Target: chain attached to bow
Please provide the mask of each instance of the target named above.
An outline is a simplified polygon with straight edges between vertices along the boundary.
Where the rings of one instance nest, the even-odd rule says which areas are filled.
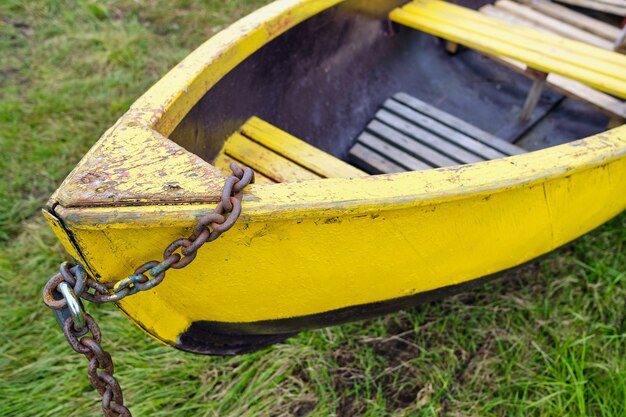
[[[213,211],[204,216],[198,221],[189,237],[175,240],[164,250],[162,261],[153,260],[145,263],[137,268],[132,275],[115,282],[102,283],[89,276],[82,265],[65,262],[60,266],[60,272],[50,278],[43,290],[43,300],[46,305],[54,310],[68,342],[75,351],[84,355],[89,362],[88,375],[91,384],[101,396],[103,413],[107,417],[132,417],[129,409],[125,406],[121,387],[113,375],[114,367],[110,355],[100,347],[101,332],[93,317],[85,312],[81,299],[95,303],[117,302],[126,297],[135,293],[152,289],[163,281],[168,270],[185,268],[196,258],[198,250],[206,243],[214,241],[223,233],[232,228],[241,213],[241,204],[244,188],[254,181],[254,172],[248,167],[241,168],[233,162],[230,166],[233,174],[226,179],[221,196],[221,200]]]

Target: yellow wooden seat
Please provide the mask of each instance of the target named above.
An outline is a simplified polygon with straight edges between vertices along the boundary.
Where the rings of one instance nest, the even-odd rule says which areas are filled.
[[[275,183],[301,181],[325,178],[352,178],[369,176],[368,174],[325,152],[256,117],[252,117],[236,132],[227,139],[222,149],[212,164],[230,172],[229,166],[231,162],[237,162],[250,167],[255,171],[257,183]]]
[[[556,35],[541,32],[525,27],[503,22],[475,11],[438,0],[416,0],[400,8],[394,9],[389,16],[392,21],[423,31],[486,54],[506,57],[522,62],[532,69],[546,74],[555,73],[583,83],[605,92],[626,99],[626,56]]]

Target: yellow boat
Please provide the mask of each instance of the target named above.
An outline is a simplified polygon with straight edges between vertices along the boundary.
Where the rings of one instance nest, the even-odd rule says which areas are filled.
[[[381,314],[462,289],[556,249],[606,222],[626,208],[626,128],[614,104],[626,97],[626,57],[598,47],[504,23],[477,11],[439,1],[281,0],[256,11],[208,40],[154,85],[99,140],[50,199],[44,214],[69,254],[100,282],[114,282],[130,275],[147,260],[160,260],[168,243],[191,234],[197,220],[217,207],[227,173],[224,169],[233,160],[254,168],[257,182],[244,189],[241,216],[232,229],[198,251],[197,259],[184,269],[168,271],[166,279],[153,289],[127,297],[117,304],[126,315],[156,339],[180,349],[203,354],[234,354],[262,348],[298,331]],[[416,125],[407,126],[409,113],[440,132],[438,137],[407,143]],[[435,36],[449,41],[448,51],[468,47],[452,57]],[[399,151],[394,136],[417,151]],[[379,133],[392,126],[404,132]],[[560,91],[543,90],[546,84]]]

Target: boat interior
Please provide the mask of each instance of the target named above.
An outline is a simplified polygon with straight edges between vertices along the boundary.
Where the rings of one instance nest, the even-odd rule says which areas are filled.
[[[204,95],[170,135],[170,139],[218,167],[225,168],[234,160],[256,169],[261,182],[285,182],[337,176],[352,177],[466,164],[539,150],[597,134],[622,123],[626,108],[617,96],[593,90],[594,101],[585,100],[585,93],[570,94],[545,74],[526,68],[520,69],[506,61],[390,19],[390,13],[408,2],[391,0],[347,0],[299,24],[256,51],[224,77]],[[493,2],[482,0],[464,0],[455,3],[474,12],[488,10]],[[618,28],[612,17],[592,12],[594,17]]]

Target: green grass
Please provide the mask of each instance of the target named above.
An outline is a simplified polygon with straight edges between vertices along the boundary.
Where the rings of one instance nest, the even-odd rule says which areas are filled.
[[[117,374],[135,416],[468,416],[626,416],[626,215],[621,216],[561,251],[472,292],[379,319],[305,333],[262,352],[234,358],[208,358],[182,353],[155,343],[110,306],[88,306],[103,328],[104,347],[113,354]],[[260,5],[263,1],[178,0],[174,1],[32,1],[4,0],[0,7],[0,235],[0,416],[98,416],[98,398],[86,379],[86,360],[72,352],[50,314],[40,300],[40,288],[66,255],[38,213],[48,196],[101,134],[144,91],[178,61],[218,29]]]

